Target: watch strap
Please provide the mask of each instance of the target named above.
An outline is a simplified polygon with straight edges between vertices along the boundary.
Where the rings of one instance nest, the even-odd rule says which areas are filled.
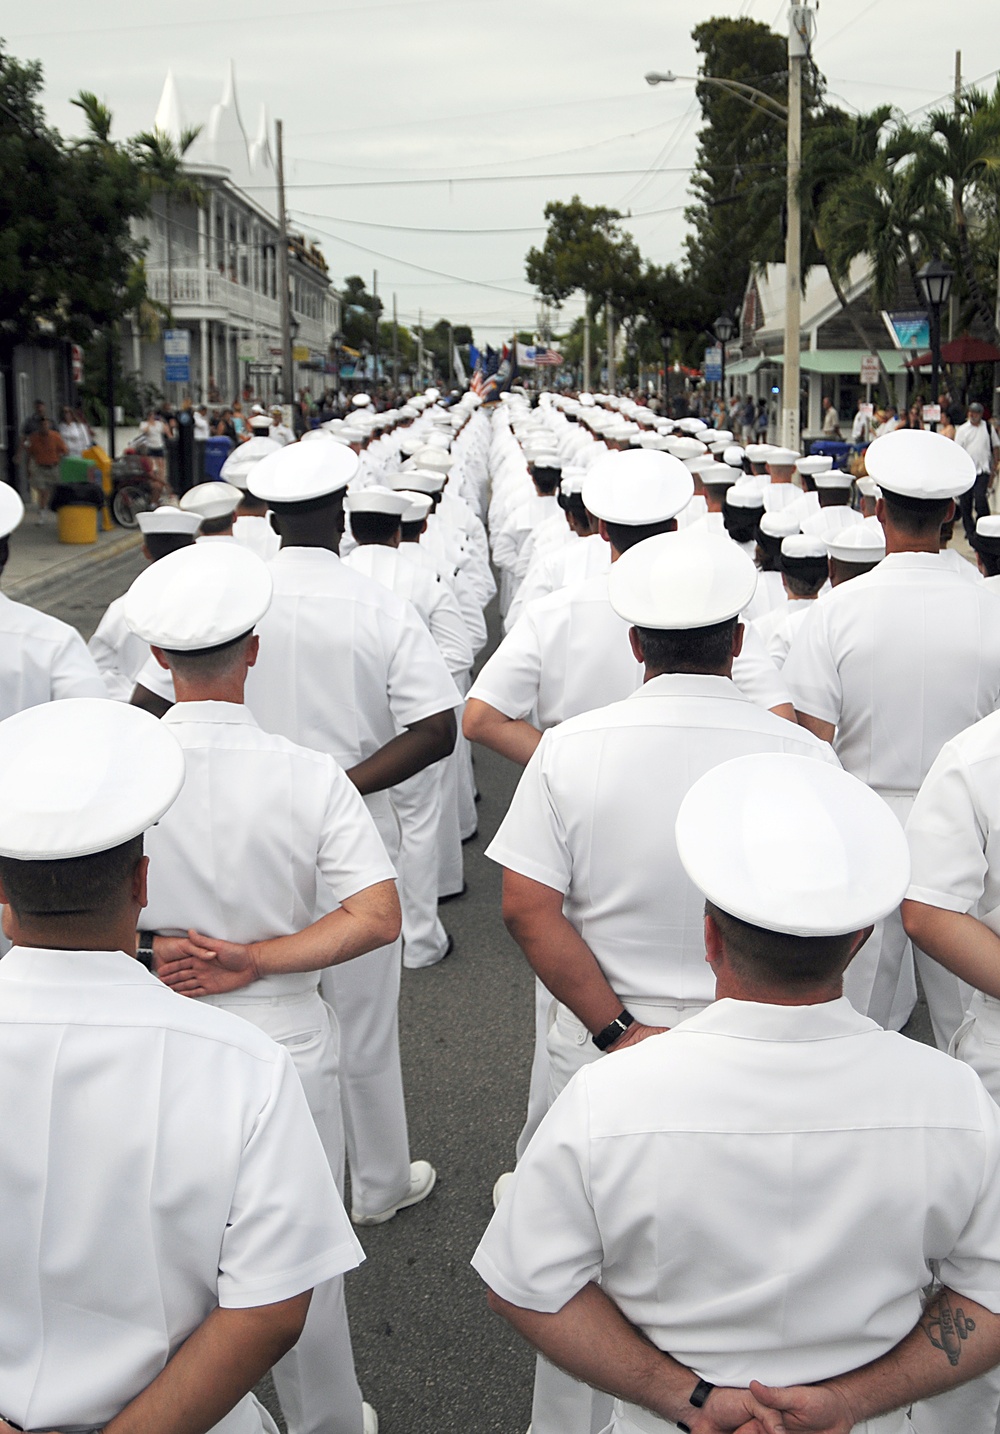
[[[700,1379],[689,1397],[689,1403],[699,1409],[704,1405],[715,1386],[704,1379]],[[675,1426],[684,1434],[691,1434],[690,1426],[678,1419]]]
[[[154,962],[153,941],[155,932],[139,930],[137,934],[138,938],[137,942],[136,959],[148,970],[152,973]]]
[[[634,1023],[635,1019],[627,1009],[623,1008],[617,1017],[597,1034],[592,1037],[593,1044],[602,1052],[620,1038],[629,1028]]]

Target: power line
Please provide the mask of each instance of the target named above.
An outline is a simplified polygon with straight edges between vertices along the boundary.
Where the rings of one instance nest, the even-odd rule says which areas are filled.
[[[533,295],[524,291],[515,291],[494,283],[472,279],[447,273],[369,248],[344,237],[318,228],[319,233],[335,241],[369,255],[447,280],[465,285],[493,290],[498,292],[507,293],[522,299],[533,299]]]
[[[536,174],[490,175],[447,175],[436,178],[410,178],[368,181],[364,180],[299,182],[286,185],[286,189],[305,190],[353,188],[407,187],[443,184],[496,183],[643,176],[649,172],[648,167],[641,169],[615,169],[591,171],[547,172]],[[693,166],[679,166],[671,169],[659,169],[657,173],[689,173]],[[246,192],[271,191],[272,185],[245,185]]]
[[[469,236],[543,233],[546,227],[542,223],[528,226],[470,228],[403,225],[347,218],[340,216],[313,213],[299,209],[296,213],[300,220],[319,220],[358,227],[374,228],[397,232],[451,236]],[[634,213],[627,213],[622,216],[624,223],[676,212],[685,206],[679,205]]]

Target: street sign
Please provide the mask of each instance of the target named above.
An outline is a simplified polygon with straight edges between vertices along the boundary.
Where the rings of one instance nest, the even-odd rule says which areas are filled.
[[[164,357],[165,381],[186,384],[190,382],[190,332],[185,329],[164,330],[163,347]]]
[[[922,421],[926,424],[937,423],[941,421],[942,413],[940,404],[924,404],[922,408]]]
[[[704,377],[707,382],[721,382],[722,376],[722,350],[720,346],[711,346],[705,349],[704,362]]]
[[[862,356],[860,368],[860,383],[874,385],[879,382],[880,374],[878,357],[873,354]]]
[[[308,363],[311,358],[311,351],[308,346],[296,344],[293,348],[293,360],[297,363]]]

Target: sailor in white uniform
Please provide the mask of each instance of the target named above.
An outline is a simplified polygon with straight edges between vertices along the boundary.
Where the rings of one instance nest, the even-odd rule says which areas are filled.
[[[852,524],[846,529],[830,538],[827,543],[829,567],[830,586],[835,587],[873,570],[886,555],[885,534],[882,526],[875,517],[863,519],[860,524]]]
[[[0,1148],[0,1343],[0,1413],[19,1428],[42,1430],[213,1428],[216,1434],[275,1434],[275,1424],[249,1392],[270,1366],[296,1344],[313,1290],[362,1260],[288,1053],[247,1022],[172,993],[134,958],[149,869],[141,836],[168,810],[184,783],[184,755],[168,727],[132,707],[105,699],[64,701],[17,715],[0,724],[0,899],[7,902],[5,926],[15,945],[0,964],[0,1095],[5,1116]],[[79,733],[86,732],[87,760],[80,761]]]
[[[794,695],[800,722],[833,744],[845,768],[869,783],[905,822],[920,785],[944,743],[1000,705],[1000,628],[994,610],[995,595],[956,573],[940,552],[940,528],[953,512],[955,496],[973,483],[973,464],[962,448],[940,435],[924,430],[897,430],[874,441],[865,455],[868,468],[883,490],[877,511],[886,535],[887,556],[871,573],[840,586],[816,604],[796,635],[782,674]],[[888,1027],[899,1029],[909,1017],[916,995],[909,943],[898,914],[894,912],[865,947],[847,979],[846,990],[859,1009]],[[937,1043],[945,1050],[964,1014],[964,998],[957,979],[917,951],[917,959]]]
[[[26,708],[68,697],[106,697],[107,693],[100,674],[78,631],[55,618],[0,594],[0,720]],[[9,554],[9,536],[21,522],[24,512],[22,500],[10,485],[0,482],[0,575],[6,565]]]
[[[818,537],[805,533],[787,535],[781,540],[779,566],[787,597],[784,607],[773,610],[755,621],[755,629],[779,670],[783,667],[795,634],[829,579],[828,546]]]
[[[984,585],[992,591],[1000,593],[1000,515],[991,515],[978,518],[972,545],[977,557],[977,565],[984,579]]]
[[[579,1072],[551,1109],[511,1180],[472,1263],[490,1288],[490,1304],[540,1351],[577,1378],[616,1395],[612,1434],[774,1427],[898,1434],[911,1428],[905,1410],[914,1397],[945,1390],[1000,1360],[1000,1113],[973,1074],[942,1054],[879,1029],[842,997],[842,973],[873,923],[901,900],[910,873],[905,837],[887,806],[859,780],[822,762],[774,752],[744,756],[712,768],[689,790],[676,819],[676,846],[691,882],[706,896],[705,941],[718,999],[698,1016]],[[752,1424],[762,1405],[817,1417]],[[942,1282],[925,1306],[923,1290],[936,1278]]]
[[[265,420],[254,420],[251,425],[254,437],[236,447],[223,464],[220,475],[223,481],[239,489],[241,496],[235,511],[233,534],[238,543],[248,547],[267,562],[278,552],[280,541],[267,516],[267,507],[247,491],[247,477],[252,468],[265,457],[285,446],[285,442],[275,436],[277,430]],[[291,435],[287,441],[295,441]]]
[[[631,643],[645,665],[644,687],[624,701],[577,716],[547,731],[529,762],[487,856],[504,866],[503,909],[505,922],[550,996],[546,1015],[550,1103],[582,1066],[677,1024],[712,1000],[714,982],[703,958],[702,904],[677,855],[673,830],[677,809],[694,780],[713,765],[752,751],[791,752],[839,766],[828,744],[746,700],[731,681],[732,663],[744,634],[739,618],[758,579],[752,562],[725,536],[687,530],[648,539],[624,554],[614,566],[608,588],[613,607],[630,624]],[[605,1427],[611,1407],[591,1406],[590,1392],[543,1361],[538,1365],[532,1416],[532,1434]]]
[[[455,742],[455,709],[462,699],[435,644],[414,608],[381,585],[345,566],[337,556],[346,487],[358,468],[352,449],[327,440],[289,446],[259,463],[249,477],[249,488],[270,506],[283,536],[282,549],[270,565],[275,597],[260,626],[261,654],[247,681],[246,705],[263,728],[329,754],[344,768],[364,797],[392,860],[399,852],[399,830],[388,789],[449,754]],[[426,1160],[411,1163],[399,1055],[397,1009],[401,970],[399,941],[323,974],[320,984],[341,1025],[341,1085],[352,1192],[352,1217],[358,1223],[380,1223],[430,1193],[436,1173]]]
[[[125,595],[121,595],[108,606],[87,646],[106,685],[108,695],[118,701],[129,702],[140,674],[150,659],[150,645],[129,629],[124,617]],[[137,521],[143,536],[143,556],[152,563],[181,548],[192,546],[202,522],[198,513],[184,512],[171,505],[162,505],[155,509],[138,514]]]
[[[196,543],[234,542],[234,515],[242,497],[242,490],[230,483],[211,480],[188,490],[182,497],[179,504],[181,511],[195,513],[201,518],[201,525],[196,539]]]
[[[181,994],[199,997],[250,1021],[290,1050],[334,1176],[342,1189],[344,1176],[344,1137],[338,1076],[339,1032],[319,993],[319,972],[393,941],[400,928],[394,869],[359,794],[332,758],[260,730],[242,701],[245,678],[258,653],[254,629],[271,602],[272,585],[267,566],[253,554],[235,544],[199,546],[173,555],[139,576],[126,596],[125,617],[172,673],[177,701],[163,718],[184,749],[187,777],[181,797],[146,839],[153,867],[139,948],[152,951],[156,973]],[[292,1434],[357,1434],[375,1428],[374,1413],[364,1410],[354,1370],[342,1281],[334,1280],[316,1290],[302,1339],[274,1371],[275,1387]]]

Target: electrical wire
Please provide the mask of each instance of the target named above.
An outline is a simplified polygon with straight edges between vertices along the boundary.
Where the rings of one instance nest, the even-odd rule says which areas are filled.
[[[298,209],[296,213],[301,220],[324,221],[358,227],[374,228],[397,232],[450,236],[468,236],[522,234],[544,233],[546,227],[543,223],[527,226],[506,227],[462,228],[403,225],[347,218],[325,214],[318,214]],[[622,222],[629,223],[636,220],[677,212],[684,205],[680,205],[633,213],[627,213],[622,216]]]
[[[616,169],[584,171],[548,172],[533,174],[493,175],[447,175],[436,178],[406,178],[390,180],[379,180],[294,182],[286,184],[286,190],[321,190],[325,189],[407,187],[446,184],[496,183],[565,180],[636,176],[645,176],[650,170],[646,167],[641,169]],[[691,173],[692,165],[686,165],[656,171],[660,173]],[[274,185],[247,185],[244,192],[273,191]]]

